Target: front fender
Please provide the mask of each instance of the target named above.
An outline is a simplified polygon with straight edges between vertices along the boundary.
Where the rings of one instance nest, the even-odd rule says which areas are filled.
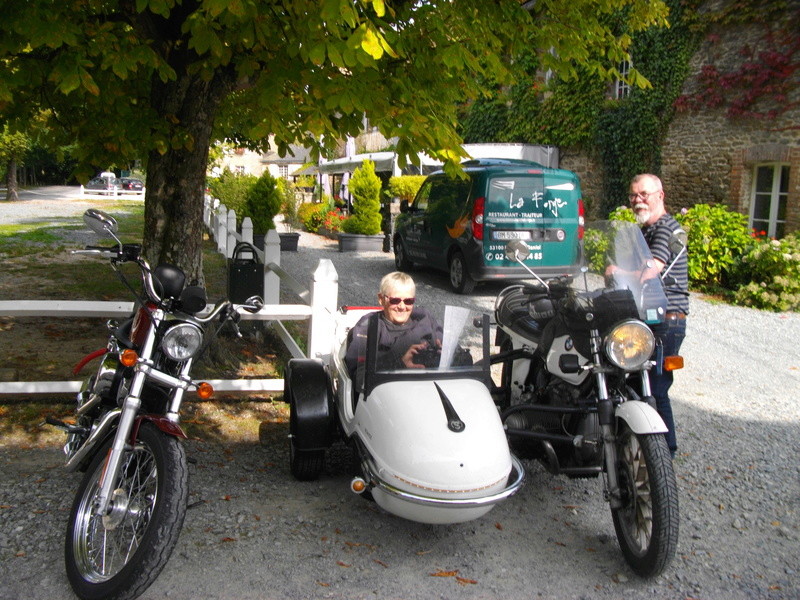
[[[315,359],[293,359],[289,361],[285,375],[285,396],[284,401],[290,403],[290,430],[295,447],[300,450],[316,450],[330,447],[333,441],[334,421],[333,394],[329,374],[322,361]]]
[[[615,411],[615,415],[618,419],[622,419],[630,428],[635,434],[644,434],[667,433],[668,429],[663,420],[655,409],[644,402],[636,400],[631,400],[618,405]]]

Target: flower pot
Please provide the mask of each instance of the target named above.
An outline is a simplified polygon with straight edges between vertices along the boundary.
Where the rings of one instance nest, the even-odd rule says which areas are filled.
[[[287,232],[283,233],[279,233],[280,243],[280,247],[281,251],[297,251],[300,234],[296,232]]]
[[[349,251],[382,251],[384,236],[383,234],[371,235],[340,233],[338,235],[339,252]]]

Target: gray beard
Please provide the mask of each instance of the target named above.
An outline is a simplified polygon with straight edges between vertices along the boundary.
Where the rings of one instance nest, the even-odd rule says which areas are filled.
[[[637,210],[641,207],[638,205],[634,207],[635,215],[636,220],[637,224],[641,226],[646,225],[651,215],[650,210],[646,208],[646,205],[643,206],[644,210]]]

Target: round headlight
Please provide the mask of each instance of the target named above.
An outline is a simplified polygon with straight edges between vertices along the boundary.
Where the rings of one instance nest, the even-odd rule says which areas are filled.
[[[634,371],[640,369],[651,356],[655,346],[654,336],[648,327],[639,321],[627,321],[617,325],[605,338],[605,350],[608,357],[615,365],[627,371]]]
[[[180,323],[169,328],[162,339],[161,347],[165,354],[172,360],[181,361],[191,358],[198,352],[202,344],[203,334],[200,328],[196,325],[189,323]]]

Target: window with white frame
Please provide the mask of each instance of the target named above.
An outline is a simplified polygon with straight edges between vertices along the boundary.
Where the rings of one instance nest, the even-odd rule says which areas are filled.
[[[288,178],[289,172],[289,170],[288,165],[282,164],[278,166],[279,172],[279,176],[284,179]]]
[[[772,238],[781,238],[785,235],[786,214],[789,178],[790,169],[788,165],[774,164],[762,164],[754,167],[753,188],[751,200],[750,221],[750,227],[759,235],[765,235]]]
[[[627,60],[620,62],[618,69],[621,77],[615,81],[614,90],[614,99],[621,99],[629,96],[631,89],[630,85],[624,80],[629,74],[631,67],[631,62]]]

